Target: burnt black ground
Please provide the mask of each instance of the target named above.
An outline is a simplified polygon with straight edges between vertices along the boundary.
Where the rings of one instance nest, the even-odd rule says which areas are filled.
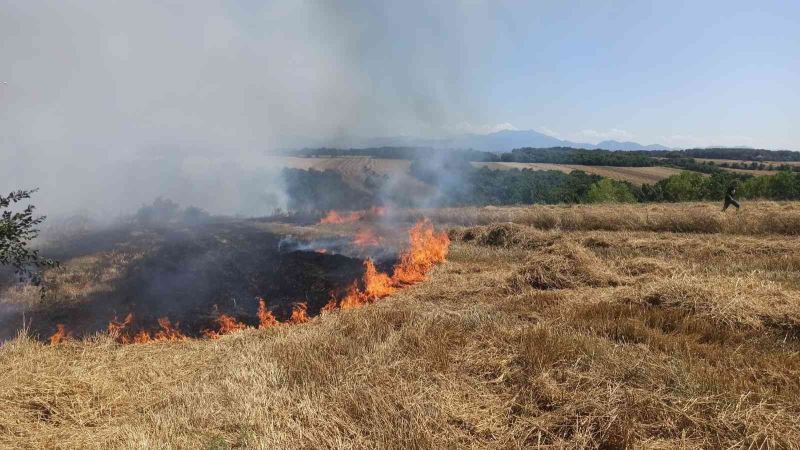
[[[165,226],[143,229],[119,226],[63,240],[45,252],[68,264],[71,258],[123,248],[145,250],[145,256],[125,266],[109,292],[95,293],[72,303],[44,301],[37,307],[5,313],[0,319],[0,339],[6,339],[16,334],[24,317],[32,335],[45,338],[52,333],[57,323],[62,323],[77,337],[105,330],[110,319],[116,317],[121,320],[130,312],[135,316],[134,328],[156,329],[156,318],[167,317],[180,323],[180,330],[189,335],[198,335],[203,329],[212,327],[217,311],[232,315],[241,321],[256,325],[257,297],[263,297],[279,319],[288,317],[295,303],[307,303],[309,314],[314,315],[330,298],[331,292],[340,293],[363,274],[363,259],[336,254],[323,254],[312,251],[281,251],[278,244],[283,236],[259,229],[254,222],[231,220],[192,226]],[[391,258],[376,262],[380,269],[388,270],[394,262]]]

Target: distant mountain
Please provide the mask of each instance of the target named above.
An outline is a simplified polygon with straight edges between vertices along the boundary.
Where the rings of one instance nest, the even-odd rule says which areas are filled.
[[[422,147],[460,149],[470,149],[495,152],[508,152],[515,148],[532,147],[536,148],[567,147],[591,149],[624,150],[669,150],[669,148],[658,144],[645,145],[634,142],[622,142],[611,140],[604,141],[597,144],[582,143],[559,139],[533,130],[504,130],[484,135],[478,134],[464,134],[456,135],[445,138],[422,138],[405,136],[362,139],[342,138],[333,141],[307,146],[315,147],[357,148],[372,147]]]

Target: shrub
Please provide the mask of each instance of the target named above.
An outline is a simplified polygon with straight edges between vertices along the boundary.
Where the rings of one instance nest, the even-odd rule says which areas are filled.
[[[592,184],[587,194],[587,202],[592,203],[605,203],[609,202],[626,203],[632,203],[636,202],[636,198],[626,184],[607,178]]]

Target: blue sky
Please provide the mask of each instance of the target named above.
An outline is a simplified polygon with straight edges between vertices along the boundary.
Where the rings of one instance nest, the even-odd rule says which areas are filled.
[[[499,124],[524,129],[531,128],[579,141],[607,138],[626,139],[677,146],[710,145],[745,145],[800,149],[800,2],[793,0],[779,1],[658,1],[506,2],[494,4],[495,40],[490,67],[477,84],[487,89],[486,118],[494,119],[480,126]]]

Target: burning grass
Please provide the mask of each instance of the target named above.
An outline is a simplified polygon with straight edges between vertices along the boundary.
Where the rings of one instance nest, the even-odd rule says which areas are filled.
[[[364,276],[360,283],[355,280],[341,300],[333,298],[323,308],[327,313],[337,309],[350,309],[362,306],[388,296],[405,286],[423,281],[433,266],[444,261],[450,242],[446,232],[435,232],[430,222],[422,220],[408,230],[408,248],[401,252],[398,263],[394,266],[392,276],[378,271],[373,261],[369,258],[364,261]],[[159,330],[152,332],[143,327],[133,328],[134,315],[130,312],[121,322],[115,318],[108,323],[107,335],[120,344],[140,344],[158,342],[184,340],[189,338],[180,331],[177,323],[173,326],[170,320],[165,317],[158,319]],[[259,320],[259,328],[280,324],[295,325],[306,323],[310,320],[307,303],[297,303],[292,309],[291,314],[285,322],[279,322],[267,308],[265,300],[258,299],[257,316]],[[218,311],[215,304],[214,327],[202,330],[202,336],[212,339],[217,339],[224,335],[244,330],[250,327],[235,317]],[[62,343],[70,337],[64,324],[56,324],[56,330],[48,340],[53,345]],[[374,245],[370,242],[363,242],[364,228],[357,232],[354,244],[359,246]],[[381,239],[370,230],[369,237],[377,246]]]
[[[213,340],[197,339],[153,345],[116,345],[108,334],[51,346],[22,335],[0,347],[0,448],[30,448],[402,448],[797,448],[800,441],[800,276],[793,255],[800,254],[800,243],[793,237],[772,233],[669,233],[640,230],[543,230],[521,225],[489,224],[451,231],[446,263],[430,268],[425,282],[399,289],[393,276],[373,267],[354,287],[361,294],[392,287],[391,301],[366,301],[370,306],[324,314],[300,326],[279,326],[264,301],[259,308],[260,329],[250,328]],[[508,283],[526,269],[529,277],[508,290]],[[525,280],[550,280],[539,285]]]

